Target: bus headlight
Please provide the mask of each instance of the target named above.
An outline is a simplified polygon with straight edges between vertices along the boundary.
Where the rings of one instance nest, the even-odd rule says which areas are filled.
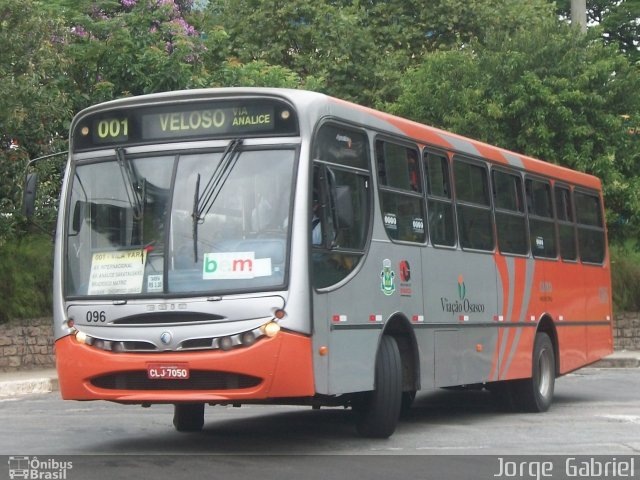
[[[218,347],[224,351],[228,351],[231,350],[233,346],[233,342],[232,338],[227,336],[228,337],[223,337],[218,339]]]
[[[263,333],[268,337],[271,338],[277,335],[281,328],[279,324],[275,321],[271,321],[263,326],[262,329]]]

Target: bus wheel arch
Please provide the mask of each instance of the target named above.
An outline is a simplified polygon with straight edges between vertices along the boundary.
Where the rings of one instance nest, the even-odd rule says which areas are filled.
[[[420,366],[419,351],[417,341],[413,327],[407,318],[401,314],[396,314],[389,319],[386,324],[383,335],[389,335],[395,339],[400,351],[403,372],[402,387],[403,392],[408,392],[415,396],[415,392],[420,389]]]
[[[559,342],[556,327],[550,315],[546,314],[542,316],[538,326],[536,333],[545,333],[549,338],[553,347],[553,351],[555,359],[555,376],[558,377],[560,370]]]

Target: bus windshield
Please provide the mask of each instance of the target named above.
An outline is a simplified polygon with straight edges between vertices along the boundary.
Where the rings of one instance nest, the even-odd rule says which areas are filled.
[[[203,293],[207,295],[284,288],[286,279],[289,221],[295,154],[294,149],[241,149],[236,146],[232,150],[201,153],[132,156],[118,150],[116,158],[83,162],[74,169],[67,217],[65,287],[67,297]]]

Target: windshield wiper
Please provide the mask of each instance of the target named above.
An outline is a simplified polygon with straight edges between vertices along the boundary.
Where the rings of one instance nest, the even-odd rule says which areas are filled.
[[[142,220],[143,212],[143,201],[139,190],[139,186],[137,176],[133,169],[131,163],[127,161],[123,148],[116,148],[116,154],[117,162],[119,166],[123,180],[127,198],[133,210],[135,220]],[[143,183],[142,191],[142,195],[145,195],[145,186]]]
[[[194,263],[198,262],[198,251],[197,247],[198,237],[198,225],[204,222],[204,218],[210,211],[234,167],[239,157],[238,153],[239,147],[243,144],[243,139],[233,139],[228,144],[216,168],[212,174],[203,190],[202,194],[199,193],[200,183],[200,174],[197,175],[192,213],[193,225],[192,229],[194,253]]]

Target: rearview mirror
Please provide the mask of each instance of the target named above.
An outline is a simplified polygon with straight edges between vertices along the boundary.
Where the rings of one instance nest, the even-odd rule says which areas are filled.
[[[30,173],[26,176],[23,195],[22,212],[27,218],[31,218],[34,214],[35,210],[35,206],[37,186],[37,173]]]

